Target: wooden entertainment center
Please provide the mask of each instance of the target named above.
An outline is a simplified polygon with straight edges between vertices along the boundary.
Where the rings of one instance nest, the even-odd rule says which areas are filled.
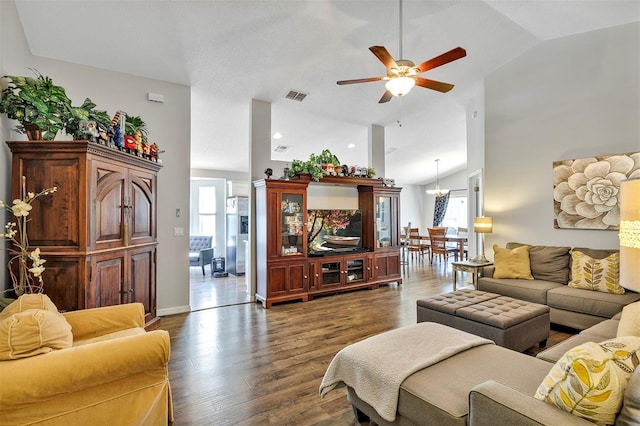
[[[257,299],[267,309],[274,303],[293,300],[307,301],[321,295],[364,288],[377,288],[382,284],[395,282],[402,284],[399,215],[400,187],[386,187],[380,179],[330,176],[325,176],[318,182],[325,185],[356,187],[358,192],[358,207],[362,215],[361,249],[348,253],[333,253],[321,256],[310,256],[307,240],[307,190],[311,180],[307,174],[288,180],[265,179],[254,181],[256,192],[256,239]],[[335,207],[326,205],[327,210]]]

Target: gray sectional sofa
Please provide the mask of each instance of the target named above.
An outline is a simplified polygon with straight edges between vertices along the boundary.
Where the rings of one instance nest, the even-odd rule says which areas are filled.
[[[621,295],[571,288],[567,285],[570,279],[571,251],[569,247],[529,246],[531,269],[534,280],[493,278],[493,267],[485,268],[484,276],[478,279],[478,290],[550,306],[550,322],[577,329],[581,332],[533,357],[495,345],[485,345],[472,348],[411,374],[400,386],[396,419],[392,424],[380,417],[374,408],[359,398],[354,389],[347,387],[347,398],[352,404],[359,421],[370,419],[379,425],[467,425],[478,426],[511,425],[592,425],[594,424],[532,397],[538,387],[554,365],[568,350],[586,342],[602,342],[616,337],[621,312],[624,306],[640,300],[640,294],[631,291]],[[636,370],[627,386],[622,409],[616,420],[616,426],[640,426],[640,368]],[[611,254],[613,250],[598,250],[579,248],[584,253],[595,258],[603,258]],[[509,250],[525,244],[508,243]]]
[[[347,397],[353,406],[359,422],[371,419],[379,426],[400,425],[469,425],[473,426],[530,425],[569,426],[573,425],[594,426],[591,422],[566,412],[533,397],[538,387],[557,361],[569,349],[586,342],[599,342],[616,337],[620,314],[616,314],[612,319],[606,320],[538,354],[536,358],[495,345],[485,345],[472,348],[421,370],[409,376],[401,385],[398,400],[397,417],[392,424],[379,416],[375,409],[360,399],[352,388],[347,387]],[[616,420],[616,426],[640,425],[640,369],[637,369],[627,385],[623,406]]]
[[[622,295],[572,288],[567,285],[570,279],[571,263],[571,247],[541,246],[529,245],[529,256],[533,280],[519,279],[493,278],[494,266],[484,268],[483,276],[478,279],[478,290],[504,295],[518,299],[550,306],[550,322],[580,330],[588,328],[605,320],[611,318],[625,306],[636,301],[640,300],[640,294],[628,291]],[[586,248],[575,248],[594,258],[601,259],[607,257],[616,250],[597,250]],[[512,242],[507,244],[506,248],[511,249],[525,245]]]

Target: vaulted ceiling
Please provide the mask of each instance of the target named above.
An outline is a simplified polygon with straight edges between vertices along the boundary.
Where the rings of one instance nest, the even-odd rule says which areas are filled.
[[[403,58],[398,58],[400,29],[398,0],[232,0],[65,1],[45,0],[14,0],[32,54],[40,56],[192,86],[191,167],[221,170],[248,170],[249,108],[251,98],[272,103],[272,130],[283,135],[271,144],[290,146],[289,152],[271,157],[280,160],[304,159],[328,147],[347,165],[365,165],[367,161],[367,130],[371,124],[385,125],[386,175],[404,184],[421,184],[435,179],[435,158],[440,158],[440,176],[466,168],[465,109],[486,75],[544,41],[640,20],[640,2],[636,0],[555,1],[403,0]],[[425,73],[424,77],[456,84],[452,92],[442,93],[417,87],[404,97],[377,104],[384,90],[383,81],[338,87],[335,81],[385,75],[385,68],[367,48],[383,44],[396,59],[410,59],[417,64],[458,46],[465,48],[468,56]],[[302,103],[284,97],[291,90],[308,94]]]

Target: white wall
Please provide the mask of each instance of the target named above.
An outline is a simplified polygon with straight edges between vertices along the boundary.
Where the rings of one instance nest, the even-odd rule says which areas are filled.
[[[100,109],[106,110],[112,115],[119,109],[143,117],[149,128],[149,136],[165,153],[160,155],[164,165],[158,176],[158,215],[157,302],[158,312],[167,314],[189,310],[188,236],[177,238],[173,236],[174,226],[189,228],[188,213],[176,218],[176,208],[189,212],[190,87],[97,69],[30,55],[13,2],[1,1],[0,7],[2,18],[1,36],[2,44],[2,74],[27,75],[29,66],[52,78],[55,83],[65,88],[74,104],[81,104],[86,97],[91,98]],[[0,190],[8,191],[10,176],[10,157],[3,142]],[[145,99],[147,92],[162,93],[166,103],[161,104],[149,102]],[[6,132],[7,120],[3,117],[3,137],[7,138]],[[25,136],[12,134],[9,138],[25,140]],[[3,199],[8,195],[0,193]]]
[[[515,241],[536,244],[618,248],[617,232],[610,231],[553,229],[552,166],[553,161],[587,157],[602,154],[638,151],[640,147],[640,84],[640,25],[635,23],[622,26],[550,41],[532,49],[487,77],[485,88],[486,111],[485,190],[486,216],[493,216],[493,233],[486,236],[487,257],[493,256],[492,245]]]
[[[423,223],[425,216],[425,191],[423,186],[419,185],[410,185],[403,185],[400,194],[400,228],[408,226],[409,222],[413,228],[417,227],[426,231],[426,227]]]

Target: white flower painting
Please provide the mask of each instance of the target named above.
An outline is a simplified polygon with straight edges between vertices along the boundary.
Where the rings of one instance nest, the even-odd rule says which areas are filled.
[[[619,198],[620,182],[627,179],[640,177],[640,153],[636,152],[553,162],[554,228],[618,230],[620,221]]]

